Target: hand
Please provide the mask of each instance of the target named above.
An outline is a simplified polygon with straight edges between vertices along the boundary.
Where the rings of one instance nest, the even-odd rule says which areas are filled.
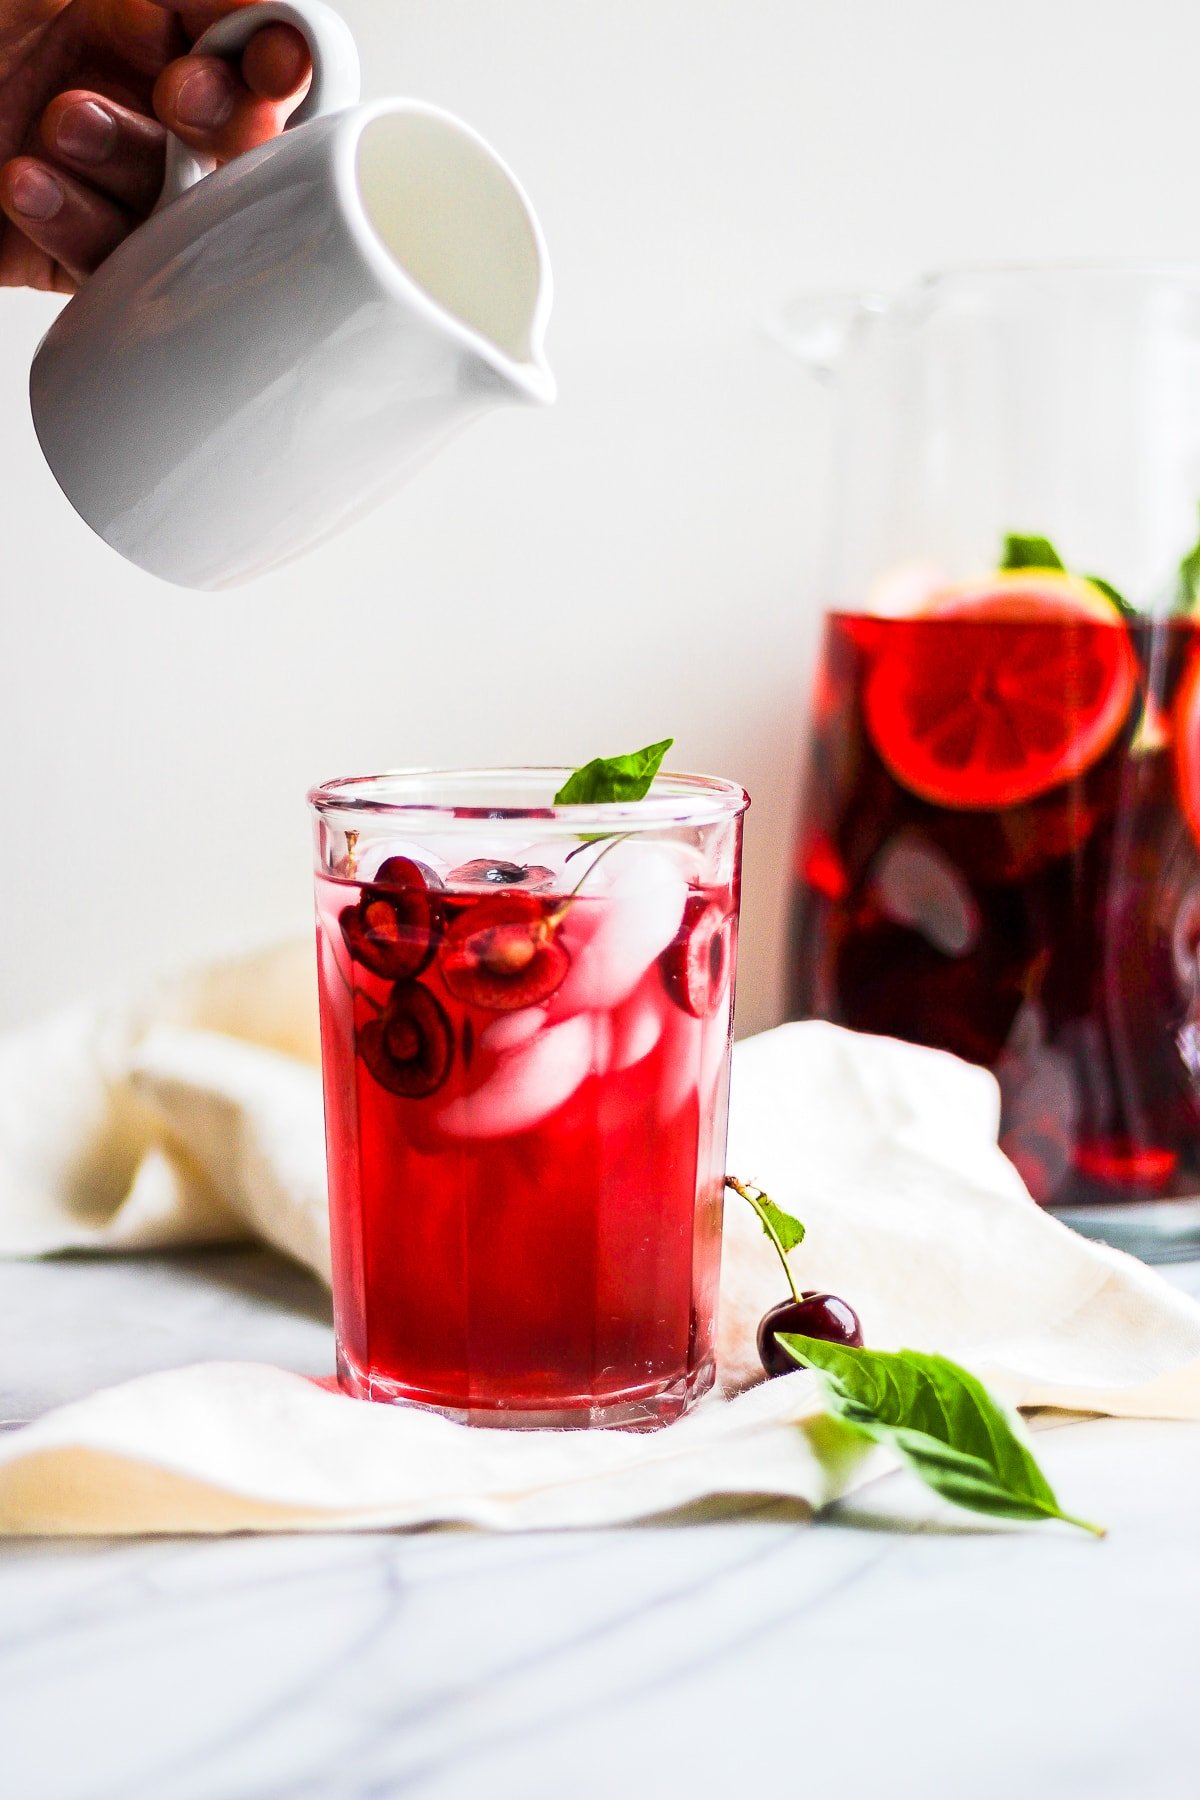
[[[277,134],[307,87],[312,70],[304,38],[289,26],[272,23],[257,32],[241,57],[240,73],[225,59],[187,55],[188,46],[215,20],[247,0],[182,0],[175,11],[163,0],[0,0],[0,285],[72,292],[155,205],[163,178],[166,126],[197,150],[224,160]]]

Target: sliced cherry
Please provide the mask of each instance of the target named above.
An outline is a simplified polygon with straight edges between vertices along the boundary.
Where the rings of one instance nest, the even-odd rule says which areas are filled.
[[[727,985],[730,972],[730,918],[719,904],[700,894],[691,894],[686,904],[679,933],[660,958],[660,967],[667,992],[684,1011],[695,1017],[706,1017],[716,1010]]]
[[[373,885],[391,888],[410,889],[423,885],[426,889],[441,889],[444,885],[442,879],[432,867],[415,859],[400,855],[395,855],[387,858],[382,862],[373,879]]]
[[[799,1366],[775,1335],[782,1331],[857,1348],[863,1345],[861,1326],[853,1307],[838,1297],[827,1293],[806,1292],[799,1301],[790,1299],[771,1308],[763,1317],[758,1327],[757,1344],[760,1359],[767,1374],[773,1376],[794,1372]]]
[[[554,877],[552,870],[540,865],[524,865],[502,860],[474,859],[452,870],[447,880],[452,887],[485,888],[521,888],[528,891],[544,889],[553,883]]]
[[[540,1003],[556,991],[565,977],[571,960],[558,938],[556,925],[540,900],[519,891],[470,904],[451,924],[440,948],[439,967],[447,988],[458,999],[491,1011],[513,1011]]]
[[[421,866],[406,857],[387,858],[373,883],[363,887],[358,903],[342,910],[339,923],[351,957],[372,972],[388,980],[409,980],[429,963],[439,938],[440,924],[427,882]]]
[[[358,1035],[359,1050],[373,1078],[387,1091],[406,1098],[419,1098],[434,1093],[445,1081],[453,1058],[454,1042],[450,1021],[439,1001],[425,988],[414,981],[395,986],[383,1014],[361,1026]]]

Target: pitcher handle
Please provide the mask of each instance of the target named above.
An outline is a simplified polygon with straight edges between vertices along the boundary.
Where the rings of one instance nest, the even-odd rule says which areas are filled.
[[[285,23],[297,29],[307,41],[314,70],[309,91],[288,121],[288,128],[356,104],[361,94],[360,64],[355,40],[345,20],[322,0],[257,0],[224,16],[203,33],[192,47],[193,53],[228,56],[243,50],[256,32],[269,23]],[[194,151],[173,134],[168,134],[164,182],[157,207],[168,204],[216,168],[215,158]]]

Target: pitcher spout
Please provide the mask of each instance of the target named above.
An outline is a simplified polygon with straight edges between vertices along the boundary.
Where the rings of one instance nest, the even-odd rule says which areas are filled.
[[[353,176],[364,223],[399,281],[429,309],[429,322],[458,340],[514,398],[545,405],[555,400],[556,384],[545,357],[543,341],[552,301],[552,278],[545,242],[533,209],[513,174],[475,131],[440,109],[416,102],[388,102],[375,109],[357,132]]]

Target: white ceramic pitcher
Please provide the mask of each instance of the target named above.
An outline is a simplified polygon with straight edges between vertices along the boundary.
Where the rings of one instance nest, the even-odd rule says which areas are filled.
[[[55,320],[32,363],[30,404],[41,447],[68,500],[91,527],[128,560],[172,582],[199,590],[238,585],[302,552],[387,496],[421,458],[467,420],[503,400],[550,402],[556,388],[541,343],[551,302],[551,274],[538,222],[514,177],[474,132],[441,110],[402,99],[359,105],[359,59],[347,24],[319,0],[270,0],[226,16],[195,47],[208,54],[235,54],[264,23],[279,20],[301,29],[313,53],[313,87],[283,135],[214,170],[172,138],[160,207],[105,262]]]

